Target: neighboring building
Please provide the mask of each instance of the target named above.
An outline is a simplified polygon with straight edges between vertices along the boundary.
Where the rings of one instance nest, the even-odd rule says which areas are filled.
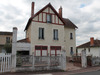
[[[77,26],[72,23],[69,19],[65,18],[62,17],[62,7],[60,7],[59,12],[59,14],[50,3],[48,4],[40,10],[35,14],[34,13],[34,2],[32,2],[32,8],[31,17],[29,19],[27,24],[25,28],[26,34],[26,38],[19,41],[20,42],[29,42],[30,40],[31,48],[31,49],[29,53],[31,54],[33,53],[38,56],[47,56],[48,54],[51,55],[55,55],[55,56],[59,55],[61,50],[66,50],[66,54],[67,56],[71,56],[75,53],[76,49],[76,35],[75,31],[77,27]],[[25,41],[26,40],[28,41]]]
[[[81,45],[77,46],[77,51],[78,55],[81,55],[81,51],[84,50],[86,50],[86,55],[88,56],[92,56],[90,55],[95,56],[100,56],[100,40],[96,40],[98,39],[94,40],[93,36],[91,39],[90,37],[90,41]]]
[[[0,54],[2,52],[3,48],[6,43],[11,43],[12,39],[12,32],[4,32],[0,31]]]

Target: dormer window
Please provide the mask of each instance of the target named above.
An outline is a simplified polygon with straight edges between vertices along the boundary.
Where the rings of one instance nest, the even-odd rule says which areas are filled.
[[[47,14],[47,23],[52,23],[52,15],[51,14]]]

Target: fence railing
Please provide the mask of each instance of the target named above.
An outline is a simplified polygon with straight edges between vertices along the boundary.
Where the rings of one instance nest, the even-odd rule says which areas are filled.
[[[0,54],[0,72],[9,72],[11,69],[11,54],[2,54],[4,55]]]
[[[44,70],[45,69],[60,69],[61,65],[61,56],[35,56],[34,59],[34,64],[35,70],[40,69]]]

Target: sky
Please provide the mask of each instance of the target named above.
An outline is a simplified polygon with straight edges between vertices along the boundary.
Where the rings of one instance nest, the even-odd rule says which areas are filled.
[[[1,1],[0,2],[0,31],[11,31],[12,33],[12,29],[13,27],[17,27],[18,29],[18,38],[17,40],[25,38],[25,34],[24,30],[29,18],[30,18],[31,14],[31,2],[35,2],[35,13],[50,2],[56,10],[57,12],[60,6],[62,6],[63,10],[63,17],[66,18],[70,19],[78,28],[77,30],[76,28],[76,44],[79,45],[89,41],[90,39],[90,37],[94,37],[94,39],[100,39],[100,0],[3,0]]]

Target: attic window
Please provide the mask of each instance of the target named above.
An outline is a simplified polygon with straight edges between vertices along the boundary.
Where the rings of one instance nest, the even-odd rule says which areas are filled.
[[[52,15],[51,14],[47,14],[47,23],[52,23]]]

